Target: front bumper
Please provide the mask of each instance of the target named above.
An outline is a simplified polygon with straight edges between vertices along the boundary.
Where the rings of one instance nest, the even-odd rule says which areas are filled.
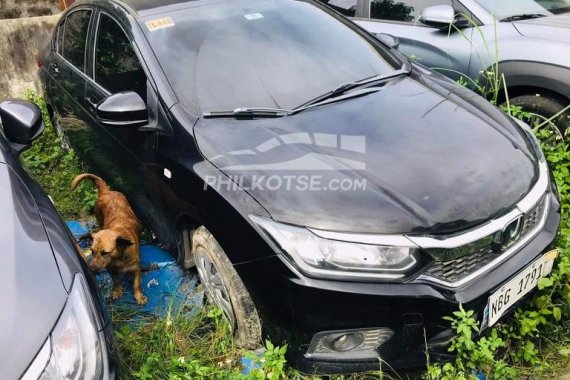
[[[556,197],[550,197],[550,206],[545,226],[539,234],[516,253],[496,267],[461,287],[451,289],[422,277],[402,283],[362,283],[325,280],[310,278],[300,273],[284,258],[279,256],[235,266],[251,293],[262,317],[265,332],[275,341],[285,341],[289,342],[290,361],[303,372],[328,374],[345,373],[379,369],[381,361],[393,368],[408,368],[424,365],[426,360],[425,347],[429,347],[431,361],[447,357],[446,344],[452,336],[449,326],[442,318],[457,310],[460,303],[468,310],[474,310],[480,320],[489,296],[506,281],[514,276],[552,246],[557,234],[560,220],[560,206]],[[322,331],[389,327],[394,332],[393,336],[370,357],[357,360],[342,360],[328,361],[309,358],[306,354],[313,336]]]

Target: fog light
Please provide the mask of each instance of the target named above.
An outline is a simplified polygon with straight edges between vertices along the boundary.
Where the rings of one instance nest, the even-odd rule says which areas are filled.
[[[335,351],[344,352],[356,349],[357,347],[361,345],[364,339],[364,335],[358,331],[357,333],[350,333],[341,335],[333,340],[331,343],[331,348]]]
[[[331,331],[320,332],[314,335],[312,339],[308,350],[305,356],[312,359],[331,360],[351,360],[374,359],[378,357],[378,348],[388,341],[394,335],[393,331],[387,328],[375,328],[371,329],[362,329]]]

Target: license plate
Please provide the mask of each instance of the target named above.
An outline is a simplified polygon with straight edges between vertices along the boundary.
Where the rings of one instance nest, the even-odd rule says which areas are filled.
[[[510,307],[536,287],[540,278],[545,277],[551,273],[554,261],[558,255],[558,250],[553,250],[548,252],[531,264],[515,277],[503,285],[503,286],[490,296],[485,312],[484,327],[492,327]]]

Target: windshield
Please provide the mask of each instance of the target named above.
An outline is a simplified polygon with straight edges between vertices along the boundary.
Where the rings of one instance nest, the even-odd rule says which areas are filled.
[[[344,83],[389,73],[403,65],[390,54],[311,2],[284,0],[232,0],[220,2],[197,2],[185,9],[146,17],[142,21],[142,27],[164,71],[181,102],[190,106],[197,105],[202,112],[235,109],[239,107],[265,107],[291,109],[319,96]]]
[[[491,13],[493,13],[498,20],[513,16],[527,14],[539,14],[548,15],[564,13],[570,11],[570,0],[487,0],[476,0],[477,2]]]

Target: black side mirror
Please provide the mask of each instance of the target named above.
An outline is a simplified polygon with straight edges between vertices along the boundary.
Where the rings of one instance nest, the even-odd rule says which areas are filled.
[[[106,126],[125,127],[139,127],[148,123],[148,112],[147,107],[143,99],[136,92],[131,91],[127,92],[122,92],[114,94],[106,98],[96,106],[96,113],[97,117],[102,124]]]
[[[378,39],[386,45],[394,49],[398,49],[400,43],[400,39],[397,37],[390,34],[384,33],[376,33],[375,35],[377,39]]]
[[[42,119],[41,111],[38,106],[29,102],[21,100],[11,100],[0,103],[0,117],[5,137],[13,144],[17,146],[17,150],[22,150],[29,145],[41,134],[44,129],[44,125]]]

